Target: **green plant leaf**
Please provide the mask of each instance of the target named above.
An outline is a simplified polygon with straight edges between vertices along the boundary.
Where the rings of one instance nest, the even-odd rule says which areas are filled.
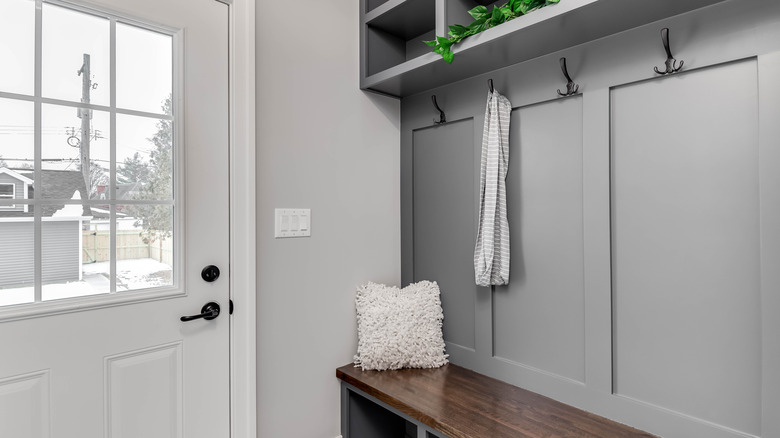
[[[511,15],[511,11],[507,5],[503,5],[498,8],[503,17],[504,21],[505,20]]]
[[[449,27],[450,31],[450,35],[454,37],[463,37],[469,30],[470,29],[465,26],[456,24],[454,25],[450,25]]]
[[[491,24],[491,26],[496,26],[503,23],[505,21],[505,17],[502,11],[499,7],[494,7],[492,11],[491,20],[490,18]]]
[[[487,18],[482,18],[484,19],[476,20],[468,26],[471,35],[473,35],[481,32],[485,30],[487,26]]]
[[[523,2],[522,2],[518,5],[518,9],[517,11],[520,15],[524,15],[528,13],[529,9],[529,5],[527,3]]]
[[[468,11],[469,14],[476,20],[482,19],[483,18],[487,18],[487,7],[482,5],[480,5]]]
[[[437,37],[437,41],[439,46],[443,47],[447,51],[451,45],[455,43],[447,38],[443,37]]]
[[[477,34],[492,26],[496,26],[530,12],[551,4],[557,4],[561,0],[510,0],[501,6],[495,6],[489,13],[486,6],[480,5],[468,11],[475,20],[467,26],[456,24],[449,26],[449,37],[437,37],[432,41],[422,41],[433,48],[433,52],[441,55],[447,63],[453,63],[454,53],[450,48],[455,44],[470,36]]]
[[[466,27],[473,31],[479,28],[484,25],[487,19],[487,17],[482,18],[474,21]]]

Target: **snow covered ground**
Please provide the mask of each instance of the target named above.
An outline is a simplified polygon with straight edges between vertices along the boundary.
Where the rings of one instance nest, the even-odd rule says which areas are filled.
[[[152,259],[117,260],[117,292],[172,285],[172,267]],[[45,301],[109,293],[110,286],[109,275],[110,267],[109,262],[100,262],[82,265],[83,279],[79,281],[57,284],[42,285],[42,300]],[[0,289],[0,306],[34,302],[34,287]]]

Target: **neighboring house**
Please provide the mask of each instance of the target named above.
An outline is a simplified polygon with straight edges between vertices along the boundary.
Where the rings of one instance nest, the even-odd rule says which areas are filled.
[[[82,230],[85,222],[92,218],[90,207],[79,203],[67,204],[63,203],[40,205],[42,249],[41,259],[42,279],[44,283],[78,281],[82,279],[81,259],[82,245]],[[21,202],[15,205],[4,201],[0,207],[0,266],[3,271],[0,281],[0,288],[34,285],[34,219],[36,206]],[[5,168],[0,168],[0,200],[29,200],[35,197],[36,191],[40,191],[39,198],[62,201],[88,199],[88,195],[81,171],[41,170],[41,182],[35,183],[33,172],[18,172]]]
[[[33,181],[29,178],[6,168],[0,168],[0,200],[4,200],[29,199],[29,191],[32,186]],[[15,204],[13,205],[0,205],[0,216],[4,212],[17,211],[24,212],[28,212],[28,204]]]
[[[139,182],[130,182],[128,183],[120,183],[116,184],[116,199],[121,200],[129,200],[136,199],[136,196],[139,194],[143,184]],[[96,196],[92,198],[102,200],[108,199],[108,193],[109,187],[105,185],[97,185]]]
[[[90,222],[90,229],[94,231],[110,231],[110,219],[111,207],[107,204],[99,204],[91,207],[91,214],[93,218]],[[136,225],[137,219],[127,214],[126,206],[119,205],[115,205],[115,222],[118,230],[137,230],[140,228]],[[115,195],[117,200],[134,200],[142,188],[142,184],[137,182],[116,184],[116,191]],[[108,193],[109,187],[105,185],[97,185],[96,195],[92,199],[104,200],[108,199]]]

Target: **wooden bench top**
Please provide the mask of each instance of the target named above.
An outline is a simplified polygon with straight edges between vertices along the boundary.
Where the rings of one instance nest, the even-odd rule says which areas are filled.
[[[549,398],[452,364],[436,369],[407,369],[392,371],[365,371],[350,364],[337,369],[337,377],[347,383],[425,424],[454,438],[578,437],[611,438],[655,437],[650,434],[556,401]]]

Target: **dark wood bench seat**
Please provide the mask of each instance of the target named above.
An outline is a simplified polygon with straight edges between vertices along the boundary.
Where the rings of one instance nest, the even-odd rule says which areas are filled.
[[[365,394],[358,396],[364,399],[366,395],[390,407],[411,418],[413,424],[421,423],[433,431],[409,431],[391,434],[386,436],[473,438],[530,437],[587,437],[610,438],[655,437],[647,433],[472,371],[452,364],[436,369],[408,369],[393,371],[364,371],[349,364],[337,369],[337,376],[343,383],[342,398],[352,396],[348,390],[354,388]],[[341,431],[344,438],[374,438],[365,436],[366,432]],[[342,429],[349,428],[348,412],[342,412]],[[350,400],[342,400],[342,411],[350,409]]]

